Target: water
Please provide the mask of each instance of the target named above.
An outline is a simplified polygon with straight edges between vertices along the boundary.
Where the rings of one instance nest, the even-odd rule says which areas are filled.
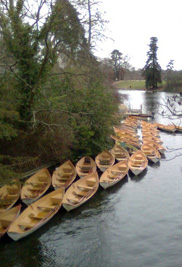
[[[125,180],[106,190],[100,188],[96,194],[91,200],[81,207],[70,212],[67,212],[62,208],[58,214],[47,224],[36,232],[24,239],[14,242],[8,237],[3,237],[0,241],[1,258],[0,263],[2,267],[6,266],[10,267],[28,267],[32,266],[51,267],[78,267],[92,266],[101,267],[113,267],[117,266],[126,267],[174,267],[182,266],[182,173],[182,157],[179,156],[180,151],[172,151],[172,149],[182,147],[182,134],[171,134],[162,132],[160,135],[164,145],[168,148],[164,158],[157,164],[150,164],[145,172],[138,176],[128,175]],[[133,108],[138,108],[141,103],[144,112],[151,112],[155,107],[155,119],[162,121],[162,119],[157,113],[157,107],[156,102],[161,100],[161,96],[164,97],[165,93],[148,93],[137,91],[122,91],[125,95],[125,102],[129,101]]]

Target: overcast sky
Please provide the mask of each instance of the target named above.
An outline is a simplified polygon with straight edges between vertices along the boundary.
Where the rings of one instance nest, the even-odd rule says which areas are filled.
[[[111,52],[115,49],[130,57],[130,64],[137,69],[138,68],[143,68],[147,59],[147,53],[149,49],[150,37],[158,37],[158,48],[157,55],[160,66],[165,70],[169,60],[174,60],[174,69],[178,70],[182,70],[182,0],[107,0],[102,0],[102,10],[106,12],[105,17],[110,22],[106,25],[108,30],[107,30],[106,35],[115,40],[113,41],[109,40],[105,40],[100,46],[96,54],[102,58],[106,57],[110,57]]]

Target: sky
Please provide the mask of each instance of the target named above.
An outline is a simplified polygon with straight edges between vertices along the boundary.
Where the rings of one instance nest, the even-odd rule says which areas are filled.
[[[110,22],[106,25],[107,29],[104,34],[109,38],[98,45],[95,55],[101,58],[111,57],[111,53],[115,48],[125,55],[128,55],[130,59],[129,62],[135,69],[143,68],[147,60],[147,52],[149,51],[150,37],[157,37],[158,41],[157,43],[158,47],[157,56],[159,65],[165,70],[170,60],[174,60],[174,70],[182,70],[182,0],[107,0],[102,0],[101,9],[103,13],[105,10],[105,19]]]

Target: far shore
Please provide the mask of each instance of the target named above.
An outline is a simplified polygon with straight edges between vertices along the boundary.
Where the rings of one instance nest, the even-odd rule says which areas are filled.
[[[150,92],[157,91],[165,91],[166,84],[163,82],[162,86],[156,89],[146,89],[145,86],[145,80],[122,80],[114,82],[113,81],[113,86],[118,89],[121,90],[133,90],[148,91],[152,91]]]

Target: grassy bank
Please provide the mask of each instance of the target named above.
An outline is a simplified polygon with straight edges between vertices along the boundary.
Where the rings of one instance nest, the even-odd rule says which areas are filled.
[[[125,89],[133,89],[142,90],[146,90],[145,85],[145,80],[120,80],[122,81],[115,82],[114,85],[116,88]],[[167,82],[163,81],[161,86],[160,88],[161,90],[165,90],[166,83]]]

